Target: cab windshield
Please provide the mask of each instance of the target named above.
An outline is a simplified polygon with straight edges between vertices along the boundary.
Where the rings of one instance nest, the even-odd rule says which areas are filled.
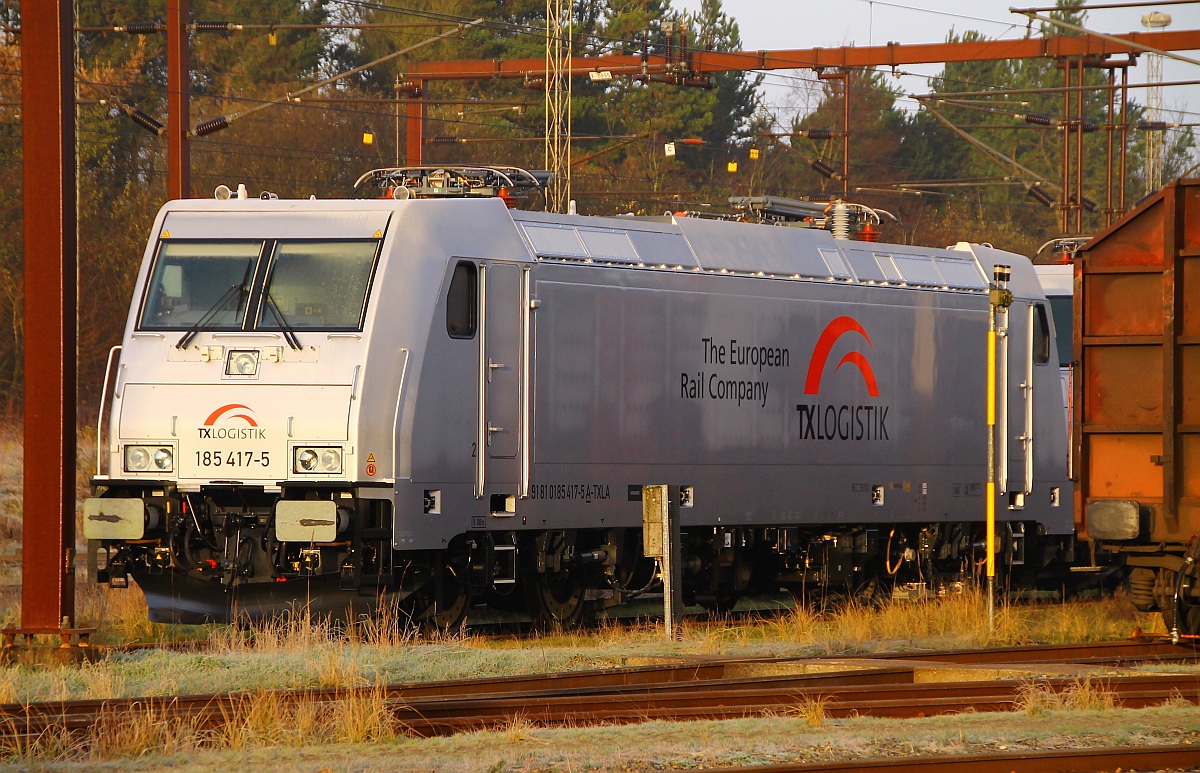
[[[162,241],[146,288],[138,326],[141,330],[236,331],[310,329],[336,331],[361,330],[380,240],[313,241],[289,240],[257,240],[253,241]]]
[[[264,301],[259,310],[257,330],[278,330],[282,327],[334,330],[356,330],[360,327],[376,252],[376,242],[280,242],[276,244],[267,281]]]

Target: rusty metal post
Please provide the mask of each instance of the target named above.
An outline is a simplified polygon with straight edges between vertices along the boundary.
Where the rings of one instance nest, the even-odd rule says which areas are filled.
[[[1078,89],[1076,96],[1077,115],[1079,120],[1075,123],[1076,141],[1075,175],[1076,193],[1074,233],[1079,234],[1083,232],[1082,223],[1084,208],[1084,176],[1085,166],[1083,148],[1084,95],[1085,73],[1085,61],[1081,56],[1078,67]]]
[[[71,0],[40,0],[22,5],[22,135],[24,178],[24,404],[22,630],[71,628],[74,624],[74,559],[76,424],[76,318],[77,260],[73,37],[74,20]]]
[[[1064,234],[1070,233],[1070,120],[1062,125],[1062,193],[1057,205],[1060,212],[1058,216],[1058,225]],[[1070,115],[1070,59],[1062,59],[1063,83],[1064,88],[1062,94],[1062,115]]]
[[[424,87],[424,79],[408,79],[411,84],[410,100],[407,104],[406,139],[406,165],[423,165],[423,156],[424,128],[427,107],[423,99]]]
[[[397,74],[394,84],[395,101],[394,108],[395,133],[394,152],[394,166],[400,167],[401,118],[401,93],[402,80]]]
[[[846,70],[843,75],[843,153],[842,176],[842,200],[848,199],[849,185],[849,165],[850,111],[850,92],[851,70]]]
[[[1127,123],[1128,117],[1127,111],[1128,99],[1128,66],[1122,69],[1121,106],[1120,120],[1121,128],[1119,175],[1119,200],[1120,210],[1123,215],[1126,210],[1126,164],[1128,149],[1128,127]]]
[[[1105,223],[1106,227],[1112,224],[1114,218],[1113,203],[1113,173],[1114,169],[1113,158],[1113,134],[1116,129],[1114,112],[1115,106],[1115,68],[1111,67],[1108,70],[1108,88],[1107,92],[1108,104],[1106,126],[1106,174]]]
[[[190,0],[167,0],[166,21],[167,49],[168,105],[167,133],[168,137],[168,199],[182,199],[190,197],[190,142],[188,136],[190,125],[190,73],[189,32]]]

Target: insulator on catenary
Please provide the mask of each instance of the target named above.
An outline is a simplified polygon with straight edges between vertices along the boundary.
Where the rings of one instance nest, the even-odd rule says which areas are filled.
[[[1135,124],[1135,128],[1142,131],[1164,131],[1169,128],[1167,123],[1162,121],[1140,121]]]
[[[242,28],[241,26],[227,21],[198,21],[194,23],[193,28],[196,32],[225,32]]]
[[[817,140],[827,140],[833,138],[833,130],[817,128],[815,129],[804,130],[796,133],[800,136],[806,136],[810,139]]]
[[[220,130],[228,127],[229,121],[228,116],[220,116],[202,122],[196,125],[194,132],[195,136],[203,136]]]
[[[123,31],[130,35],[138,35],[153,34],[162,31],[164,27],[161,23],[152,21],[139,21],[127,23],[123,27]]]
[[[831,167],[818,159],[814,159],[809,161],[809,166],[819,174],[827,178],[834,179],[840,179],[841,175]]]
[[[1085,119],[1079,122],[1080,130],[1084,133],[1096,132],[1099,128],[1097,122]]]
[[[140,126],[157,135],[163,135],[165,128],[163,124],[148,114],[138,109],[128,108],[126,112],[131,119]]]
[[[1053,125],[1053,118],[1051,115],[1042,113],[1027,113],[1022,116],[1024,121],[1027,123],[1046,126],[1050,126]]]
[[[1098,207],[1097,203],[1086,197],[1082,197],[1082,209],[1090,213],[1097,211]],[[1073,194],[1069,200],[1071,205],[1077,205],[1077,199]]]
[[[1029,195],[1040,203],[1048,207],[1052,207],[1056,205],[1056,200],[1049,192],[1045,190],[1039,185],[1032,185],[1026,190]]]

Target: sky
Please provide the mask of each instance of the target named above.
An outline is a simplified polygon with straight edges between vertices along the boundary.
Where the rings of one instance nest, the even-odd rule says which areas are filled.
[[[1027,17],[1007,10],[1011,7],[1027,8],[1054,5],[1052,1],[994,0],[914,0],[910,2],[872,0],[723,0],[724,11],[738,22],[745,50],[881,45],[891,41],[908,44],[944,42],[949,32],[977,31],[992,39],[1019,38],[1025,35]],[[1087,28],[1110,34],[1144,30],[1139,19],[1154,10],[1172,16],[1171,30],[1200,29],[1200,0],[1190,3],[1088,11]],[[811,70],[768,72],[764,80],[766,103],[787,116],[807,103],[801,87],[814,79]],[[1163,87],[1164,120],[1174,123],[1200,122],[1200,86]],[[1163,81],[1200,80],[1200,65],[1163,59]],[[892,80],[908,94],[927,94],[931,89],[924,78],[908,76]],[[1129,72],[1130,84],[1148,81],[1144,55]],[[701,0],[672,0],[672,8],[696,12]],[[941,70],[941,65],[907,66],[904,70],[932,76]],[[898,108],[914,110],[915,100],[898,101]],[[1131,92],[1130,99],[1145,104],[1145,93]],[[1178,52],[1193,59],[1200,59],[1200,51]],[[1098,5],[1112,0],[1093,0]]]

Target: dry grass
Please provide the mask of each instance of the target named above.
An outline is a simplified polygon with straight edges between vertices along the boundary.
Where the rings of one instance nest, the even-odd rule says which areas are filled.
[[[75,748],[66,750],[67,757],[97,760],[125,757],[140,757],[149,753],[172,756],[203,748],[206,734],[200,728],[196,719],[174,715],[167,706],[138,705],[129,710],[103,709],[95,723]]]
[[[829,614],[822,614],[800,606],[786,615],[765,624],[778,639],[808,645],[819,651],[833,654],[915,646],[928,647],[972,647],[1109,640],[1127,637],[1136,625],[1147,631],[1162,629],[1158,616],[1134,612],[1124,597],[1118,596],[1092,602],[1033,605],[996,604],[994,612],[994,626],[989,625],[986,596],[980,591],[968,590],[963,593],[920,602],[894,601],[880,606],[851,603]]]
[[[1043,682],[1037,681],[1024,684],[1019,691],[1016,709],[1032,717],[1042,716],[1051,712],[1066,711],[1111,711],[1119,706],[1119,697],[1107,684],[1106,680],[1088,677],[1074,682],[1063,691],[1056,691]]]
[[[506,722],[499,728],[499,734],[508,744],[529,743],[547,743],[546,741],[535,736],[534,732],[539,728],[536,724],[523,715],[515,715],[508,718]]]
[[[808,727],[823,727],[826,723],[827,717],[826,710],[829,699],[826,695],[814,697],[805,696],[801,702],[795,707],[785,713],[790,716],[794,716],[803,720]]]

